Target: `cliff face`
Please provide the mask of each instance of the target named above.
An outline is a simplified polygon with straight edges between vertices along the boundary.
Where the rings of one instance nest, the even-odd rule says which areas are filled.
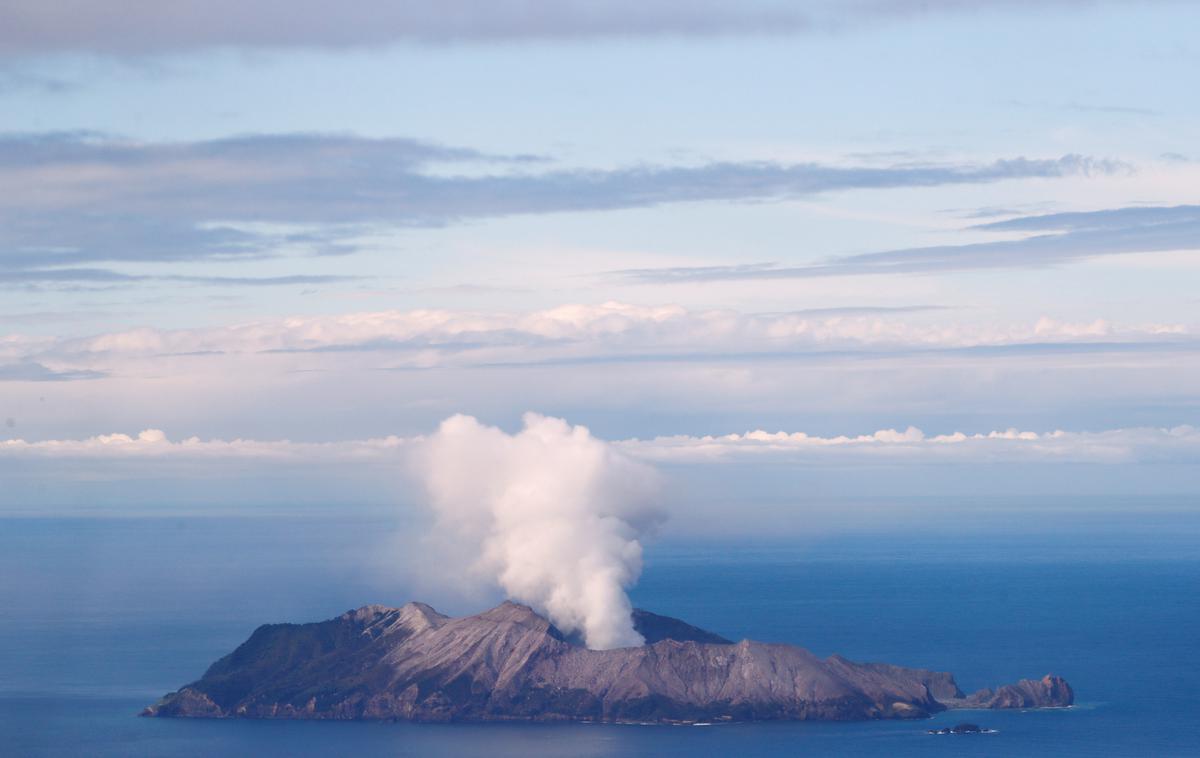
[[[633,618],[647,645],[599,652],[581,647],[527,607],[508,602],[479,615],[454,620],[419,602],[399,607],[367,606],[322,623],[263,625],[232,653],[216,662],[203,677],[144,710],[147,716],[208,717],[445,720],[713,721],[717,720],[918,718],[951,707],[1032,707],[1069,705],[1074,697],[1065,681],[1051,677],[963,696],[950,674],[879,664],[858,664],[835,655],[823,660],[796,646],[743,641],[735,643],[677,620],[637,610]]]

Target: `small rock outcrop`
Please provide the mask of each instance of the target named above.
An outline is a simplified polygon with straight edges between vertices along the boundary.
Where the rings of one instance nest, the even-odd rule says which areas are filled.
[[[948,735],[952,734],[956,735],[967,734],[988,734],[995,733],[995,730],[972,723],[961,723],[951,727],[944,727],[940,729],[933,729],[927,730],[929,734],[940,735]]]
[[[1047,675],[1039,680],[1022,679],[1015,684],[1005,685],[995,689],[982,689],[965,698],[961,707],[1010,709],[1059,707],[1072,704],[1074,700],[1074,692],[1064,678],[1052,675]]]
[[[400,608],[366,606],[321,623],[263,625],[232,653],[213,664],[203,677],[146,708],[142,715],[162,717],[423,720],[572,720],[638,722],[703,722],[772,719],[844,720],[925,717],[951,707],[1021,708],[1070,705],[1074,693],[1060,677],[1027,680],[965,697],[950,674],[877,663],[857,663],[836,655],[822,660],[801,647],[744,640],[736,643],[673,618],[635,610],[634,625],[647,641],[643,646],[600,651],[586,649],[528,607],[508,602],[476,616],[452,619],[421,603],[410,603]]]

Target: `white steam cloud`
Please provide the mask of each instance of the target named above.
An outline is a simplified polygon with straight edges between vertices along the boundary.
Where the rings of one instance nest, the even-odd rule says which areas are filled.
[[[643,565],[640,537],[660,518],[652,504],[659,485],[655,470],[630,458],[609,443],[593,437],[585,427],[531,413],[523,416],[524,428],[514,435],[480,423],[473,417],[458,415],[445,420],[427,442],[420,470],[437,518],[438,535],[474,557],[473,576],[497,583],[510,598],[531,605],[566,633],[581,633],[590,649],[605,649],[642,644],[643,640],[633,627],[626,589],[636,582]]]

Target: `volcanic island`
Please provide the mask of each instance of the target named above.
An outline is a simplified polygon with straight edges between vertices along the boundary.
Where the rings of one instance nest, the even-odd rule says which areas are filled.
[[[835,654],[824,659],[799,646],[743,640],[737,643],[679,620],[641,610],[633,610],[633,625],[646,641],[642,646],[593,651],[527,606],[509,601],[478,615],[451,618],[418,601],[398,607],[369,605],[319,623],[262,625],[233,652],[214,663],[200,679],[169,694],[140,714],[152,717],[447,721],[568,721],[638,723],[709,723],[764,720],[826,720],[921,719],[949,709],[1026,709],[1070,706],[1075,696],[1065,679],[1051,675],[965,694],[949,673],[878,663],[858,663]]]

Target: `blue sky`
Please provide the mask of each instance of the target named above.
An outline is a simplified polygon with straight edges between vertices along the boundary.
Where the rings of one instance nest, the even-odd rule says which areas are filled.
[[[329,456],[335,482],[354,477],[354,450],[374,439],[412,440],[459,411],[512,430],[526,410],[561,416],[666,467],[713,467],[749,481],[756,465],[777,466],[802,491],[815,465],[852,473],[829,479],[852,492],[861,467],[891,466],[895,491],[937,479],[951,493],[974,473],[994,485],[1020,470],[1059,493],[1069,464],[1097,467],[1096,481],[1138,481],[1167,493],[1194,492],[1200,377],[1200,101],[1190,95],[1200,70],[1200,8],[1177,2],[602,3],[348,3],[334,18],[303,2],[282,17],[275,4],[180,3],[168,14],[155,4],[124,0],[104,13],[20,1],[0,11],[0,433],[0,471],[33,471],[51,459],[65,485],[10,488],[6,504],[50,508],[84,499],[100,465],[143,490],[235,462],[250,480],[278,482],[282,466]],[[869,440],[832,444],[846,454],[813,460],[809,444],[733,439],[716,453],[701,440],[756,431]],[[193,436],[216,445],[241,439],[260,447],[202,449],[181,444]]]

